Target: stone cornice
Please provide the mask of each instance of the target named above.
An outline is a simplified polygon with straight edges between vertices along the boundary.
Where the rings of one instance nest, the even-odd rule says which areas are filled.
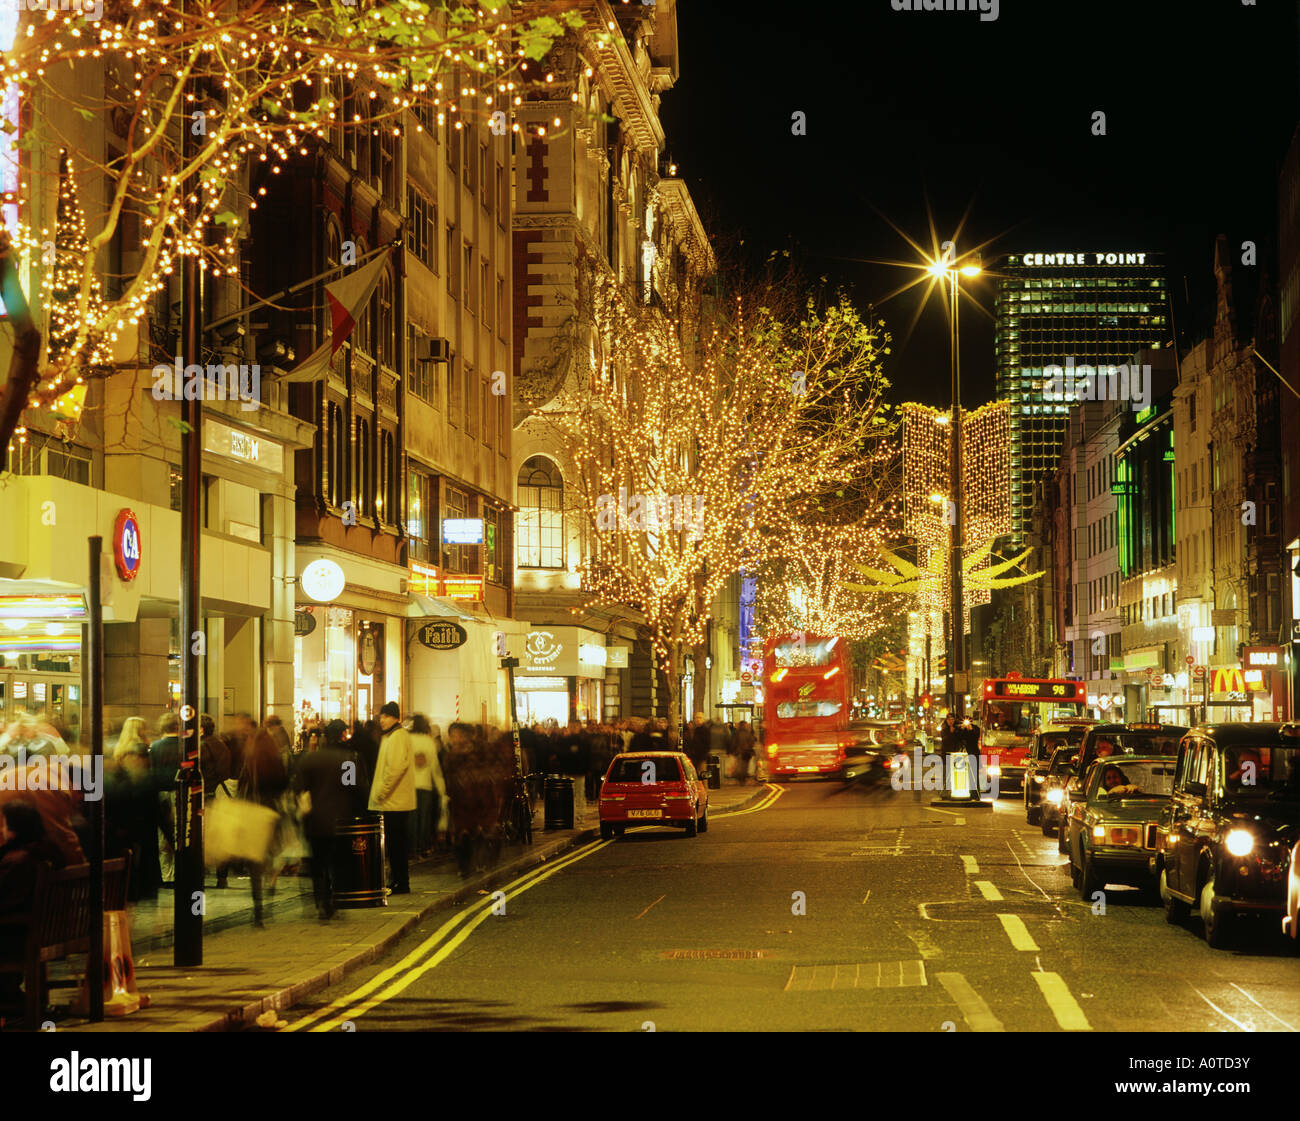
[[[622,31],[611,33],[612,44],[608,47],[598,48],[594,39],[586,35],[579,51],[587,64],[591,66],[618,110],[618,115],[638,148],[658,154],[663,149],[665,134],[651,98],[651,91],[642,78]],[[586,12],[586,25],[591,34],[607,31],[612,23],[617,27],[614,10],[607,0],[591,0]]]
[[[716,270],[716,258],[685,181],[675,178],[659,179],[657,190],[669,214],[685,248],[686,255],[705,277]]]

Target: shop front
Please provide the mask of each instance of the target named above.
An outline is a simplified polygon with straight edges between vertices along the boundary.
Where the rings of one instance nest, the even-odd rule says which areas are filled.
[[[1253,719],[1254,705],[1251,693],[1247,686],[1245,673],[1239,664],[1213,665],[1208,667],[1209,692],[1206,703],[1207,721],[1211,723],[1230,722],[1247,722]]]
[[[349,725],[376,719],[383,704],[390,699],[400,704],[406,597],[401,590],[402,569],[337,550],[299,550],[297,559],[300,571],[294,624],[295,732],[316,721],[341,720]]]
[[[581,627],[533,625],[523,636],[523,649],[515,676],[520,724],[530,725],[554,720],[557,725],[601,719],[608,657],[604,635]]]
[[[1253,720],[1283,722],[1291,719],[1289,697],[1289,648],[1282,646],[1249,646],[1244,649],[1242,663],[1243,683],[1249,693]]]

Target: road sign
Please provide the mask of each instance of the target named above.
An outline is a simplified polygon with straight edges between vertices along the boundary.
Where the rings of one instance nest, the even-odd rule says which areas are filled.
[[[1206,674],[1206,666],[1199,664],[1194,666],[1193,674],[1196,679],[1200,680],[1205,678]]]
[[[741,681],[742,685],[751,685],[753,682],[753,674],[747,670],[742,672],[741,677]]]
[[[1184,658],[1187,665],[1191,666],[1195,664],[1195,657],[1192,655],[1188,655]]]

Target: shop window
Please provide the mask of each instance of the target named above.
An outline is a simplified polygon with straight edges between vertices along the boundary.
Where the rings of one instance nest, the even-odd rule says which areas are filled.
[[[517,521],[517,566],[523,568],[559,569],[564,567],[563,530],[563,486],[559,470],[553,462],[545,457],[535,456],[526,461],[522,467],[517,482],[519,511]]]

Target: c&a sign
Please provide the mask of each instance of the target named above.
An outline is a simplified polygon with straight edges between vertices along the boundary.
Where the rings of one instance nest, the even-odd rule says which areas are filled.
[[[112,541],[114,558],[118,573],[123,581],[133,581],[139,573],[142,560],[142,548],[140,527],[136,515],[129,509],[122,509],[116,518]]]

